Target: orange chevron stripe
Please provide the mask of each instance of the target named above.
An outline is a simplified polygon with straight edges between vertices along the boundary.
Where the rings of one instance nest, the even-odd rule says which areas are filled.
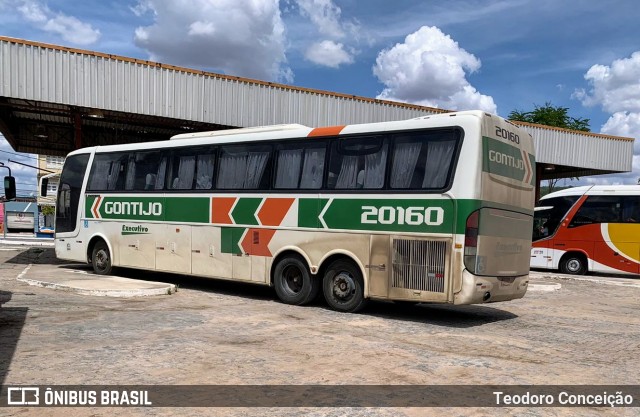
[[[91,210],[93,214],[96,219],[100,218],[100,215],[98,209],[99,208],[102,197],[100,196],[98,196],[95,201]]]
[[[321,127],[313,129],[308,135],[308,137],[332,136],[336,136],[347,126],[343,125],[341,126],[337,126]]]
[[[296,198],[267,198],[264,202],[257,215],[262,225],[269,226],[279,226],[294,202]]]
[[[250,255],[264,256],[271,257],[272,255],[268,247],[268,245],[276,231],[272,229],[248,229],[241,243],[241,247],[243,248],[244,252]]]
[[[211,223],[228,224],[233,224],[230,216],[230,212],[236,200],[236,197],[213,197],[211,204]]]

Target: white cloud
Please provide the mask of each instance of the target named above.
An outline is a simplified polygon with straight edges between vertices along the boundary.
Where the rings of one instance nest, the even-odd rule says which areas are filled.
[[[206,22],[198,21],[191,24],[189,30],[188,35],[202,35],[206,36],[215,34],[215,25],[211,22]]]
[[[100,38],[100,31],[94,28],[91,24],[85,23],[75,17],[66,15],[62,13],[56,13],[51,10],[44,4],[38,1],[32,0],[24,0],[17,2],[16,6],[18,11],[27,21],[34,23],[34,26],[45,31],[59,35],[65,41],[80,45],[86,45],[94,43]]]
[[[343,42],[336,42],[340,40],[348,40],[351,45],[357,45],[360,40],[360,24],[355,20],[345,20],[341,18],[342,10],[331,0],[296,0],[301,16],[309,19],[319,34],[326,38],[321,41],[314,41],[308,45],[304,55],[306,59],[318,65],[336,68],[343,64],[353,64],[356,51],[354,46],[349,47]]]
[[[601,128],[601,133],[619,136],[630,137],[640,137],[640,113],[626,112],[615,112]]]
[[[573,97],[579,99],[586,106],[600,105],[604,111],[611,113],[623,111],[632,112],[640,112],[640,51],[636,51],[628,58],[614,60],[610,66],[602,65],[593,65],[584,76],[590,86],[589,92],[583,89],[574,91]]]
[[[152,0],[139,0],[139,1],[135,6],[131,7],[130,8],[130,9],[135,15],[139,17],[143,16],[149,12],[156,14],[155,10],[153,6]]]
[[[328,36],[333,39],[341,39],[345,34],[340,22],[341,9],[330,0],[297,0],[301,15],[309,18],[321,34]]]
[[[337,68],[342,64],[348,64],[353,63],[354,59],[349,52],[345,51],[343,43],[336,43],[329,40],[325,40],[313,44],[308,48],[305,54],[306,59],[317,64],[327,66],[333,68]]]
[[[632,173],[600,177],[597,181],[607,181],[603,183],[636,183],[640,174],[640,121],[640,51],[635,51],[630,57],[615,60],[609,65],[596,64],[591,67],[584,76],[589,85],[588,91],[584,89],[575,90],[572,97],[580,100],[584,106],[600,106],[603,111],[612,114],[601,128],[601,133],[618,136],[636,138],[634,143],[633,168]]]
[[[281,18],[278,0],[196,0],[188,2],[176,2],[172,0],[142,0],[132,9],[137,15],[152,11],[154,23],[149,26],[136,28],[134,42],[150,54],[150,59],[185,66],[207,68],[233,75],[269,80],[292,82],[293,73],[287,65],[285,53],[286,47],[285,28]]]
[[[404,42],[379,52],[373,71],[374,75],[387,87],[376,98],[406,102],[455,110],[478,109],[496,113],[497,109],[492,97],[480,94],[466,79],[466,72],[473,73],[481,67],[480,60],[460,47],[450,36],[444,34],[439,28],[423,26],[417,31],[407,36]]]

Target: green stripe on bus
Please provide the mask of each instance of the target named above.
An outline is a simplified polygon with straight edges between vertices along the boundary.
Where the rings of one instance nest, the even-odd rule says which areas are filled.
[[[234,223],[238,224],[255,225],[259,224],[255,216],[256,211],[263,200],[262,198],[240,198],[231,212],[231,216],[233,217]]]
[[[536,163],[535,156],[531,154],[528,154],[530,165],[532,168],[533,172],[531,178],[530,185],[535,186],[536,176]]]
[[[331,199],[325,198],[298,198],[297,227],[312,229],[387,232],[464,234],[466,221],[470,213],[482,207],[489,207],[532,215],[531,209],[480,200],[464,199],[457,200],[447,199],[393,198],[383,199],[344,198],[336,197]],[[97,210],[98,218],[120,220],[159,221],[210,224],[211,197],[137,197],[101,195],[98,202],[98,195],[87,195],[85,208],[86,218],[94,218],[93,212]],[[239,227],[223,228],[225,253],[239,253],[238,243],[246,227],[258,225],[255,215],[264,199],[253,197],[244,198],[240,197],[231,214]]]
[[[165,221],[200,223],[210,223],[210,202],[212,200],[208,197],[165,197]]]
[[[452,200],[444,199],[333,199],[320,219],[326,224],[327,229],[365,230],[374,231],[412,232],[427,233],[452,233],[454,224],[453,209],[454,205]]]
[[[239,243],[246,229],[245,228],[225,227],[221,227],[221,253],[230,253],[236,255],[242,254],[242,250],[240,248]]]
[[[489,137],[483,136],[483,171],[520,181],[524,181],[527,176],[527,170],[534,170],[534,165],[528,167],[523,158],[522,150],[519,148],[495,139]],[[533,172],[529,172],[532,178],[534,177]]]
[[[319,214],[329,200],[328,199],[308,198],[300,198],[298,201],[298,226],[306,228],[321,228],[322,226],[319,220]]]

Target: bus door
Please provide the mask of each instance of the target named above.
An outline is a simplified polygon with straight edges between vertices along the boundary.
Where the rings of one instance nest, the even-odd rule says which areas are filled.
[[[549,217],[553,210],[553,206],[544,206],[540,207],[536,207],[534,212],[533,235],[533,243],[531,251],[531,257],[530,266],[533,268],[553,268],[553,251],[550,251],[553,239],[550,235],[549,226]]]
[[[224,278],[232,278],[232,260],[233,256],[231,252],[228,248],[232,243],[232,238],[229,233],[223,233],[223,228],[212,226],[192,226],[192,273],[196,275]]]
[[[156,250],[155,250],[157,231],[164,226],[152,224],[123,223],[120,235],[114,242],[119,248],[119,264],[124,266],[148,269],[153,269],[156,265]]]
[[[266,265],[266,258],[271,255],[266,246],[273,231],[268,229],[256,229],[240,227],[194,226],[192,230],[192,273],[198,275],[226,278],[231,278],[244,281],[267,282]]]
[[[160,226],[165,230],[158,235],[166,237],[156,243],[156,269],[165,271],[183,273],[191,273],[191,226],[178,224],[174,225],[169,224]]]

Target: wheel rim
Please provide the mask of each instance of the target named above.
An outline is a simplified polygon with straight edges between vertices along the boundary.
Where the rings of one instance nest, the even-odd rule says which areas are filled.
[[[573,273],[578,272],[581,268],[581,262],[577,259],[570,259],[567,263],[567,270]]]
[[[354,277],[350,274],[343,271],[338,274],[333,278],[332,283],[332,292],[335,298],[341,301],[349,301],[355,295],[356,289],[356,285]]]
[[[101,249],[96,252],[95,262],[97,269],[101,270],[101,271],[106,269],[108,267],[109,263],[109,258],[108,254],[105,249]]]
[[[302,272],[300,269],[294,266],[287,266],[283,272],[283,278],[284,288],[288,293],[293,294],[297,294],[301,292],[303,288],[304,282]]]

